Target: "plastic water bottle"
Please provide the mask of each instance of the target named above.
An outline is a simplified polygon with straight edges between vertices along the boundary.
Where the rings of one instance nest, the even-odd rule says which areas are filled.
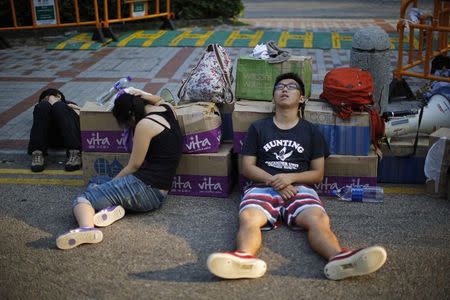
[[[332,190],[332,195],[337,196],[341,200],[347,201],[364,202],[383,202],[384,191],[382,187],[376,186],[358,186],[356,187],[348,185],[336,190]]]
[[[97,104],[102,105],[109,101],[119,90],[128,87],[130,80],[131,82],[131,78],[132,77],[129,76],[122,78],[113,85],[110,90],[104,93],[97,98]]]

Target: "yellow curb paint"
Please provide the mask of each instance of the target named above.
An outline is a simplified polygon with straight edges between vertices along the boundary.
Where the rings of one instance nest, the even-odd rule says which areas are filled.
[[[66,42],[61,42],[63,43],[59,43],[55,48],[55,49],[60,50],[64,49],[66,45]]]
[[[278,43],[279,47],[283,48],[287,47],[287,44],[289,40],[294,40],[303,41],[303,48],[312,48],[313,44],[313,39],[314,35],[313,32],[307,32],[304,34],[292,34],[286,31],[282,31]]]
[[[249,44],[248,42],[248,47],[255,47],[262,37],[264,33],[264,31],[259,30],[252,34],[244,34],[246,33],[241,34],[240,31],[232,31],[232,32],[229,36],[224,43],[224,46],[227,47],[232,46],[235,40],[242,39],[250,39]]]
[[[82,186],[84,185],[84,181],[80,179],[81,180],[75,179],[50,179],[38,178],[40,179],[34,178],[0,178],[0,184],[19,184],[40,185],[53,185],[74,186]]]
[[[126,44],[130,41],[135,38],[139,38],[143,33],[145,31],[138,31],[134,33],[125,38],[118,43],[117,42],[117,47],[122,47],[126,46]]]
[[[45,170],[42,172],[35,173],[28,169],[0,169],[0,174],[14,174],[41,175],[56,175],[77,176],[82,176],[83,172],[80,170],[69,172],[62,170]]]
[[[425,186],[421,186],[419,187],[383,187],[385,195],[386,194],[421,194],[425,193]]]
[[[80,47],[80,51],[81,50],[89,49],[92,44],[93,43],[83,43],[84,44]]]
[[[338,32],[332,32],[332,48],[335,49],[339,49],[341,48],[340,35]]]
[[[198,39],[195,44],[195,46],[203,46],[208,38],[215,32],[213,31],[208,31],[205,33],[192,33],[192,31],[186,31],[179,35],[169,43],[169,46],[178,46],[178,45],[182,40],[187,39]]]
[[[155,40],[163,36],[168,31],[164,30],[161,30],[154,34],[142,34],[140,37],[147,39],[142,45],[142,47],[148,47],[152,45]]]

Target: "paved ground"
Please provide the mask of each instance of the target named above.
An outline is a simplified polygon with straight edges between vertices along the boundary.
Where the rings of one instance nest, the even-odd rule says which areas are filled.
[[[103,231],[106,239],[99,245],[81,247],[71,251],[55,250],[55,236],[76,226],[70,211],[70,198],[82,190],[79,185],[48,184],[48,179],[62,180],[80,177],[80,173],[68,176],[55,172],[40,176],[25,174],[30,159],[25,153],[32,116],[32,107],[42,89],[56,86],[70,99],[82,105],[109,87],[117,78],[127,75],[134,76],[135,86],[156,93],[165,86],[174,92],[201,54],[202,48],[106,48],[96,51],[46,51],[43,46],[25,46],[0,51],[0,170],[2,199],[0,205],[0,298],[7,299],[120,299],[124,298],[153,299],[253,299],[257,298],[346,299],[372,298],[391,299],[446,299],[449,294],[450,253],[449,249],[450,203],[421,194],[388,194],[381,205],[348,203],[325,199],[327,209],[333,220],[333,226],[344,246],[359,247],[375,244],[385,245],[389,260],[380,272],[366,277],[337,282],[326,281],[322,272],[324,261],[311,251],[304,234],[292,232],[284,228],[264,235],[265,243],[261,256],[269,265],[268,275],[258,280],[220,281],[206,271],[205,262],[209,253],[219,250],[231,250],[237,225],[236,215],[239,193],[235,189],[229,199],[181,197],[171,196],[159,212],[131,215]],[[292,49],[293,54],[312,55],[314,64],[313,94],[320,95],[322,80],[327,71],[335,67],[349,65],[349,50]],[[273,21],[277,29],[301,26],[298,22],[305,22],[313,28],[344,29],[359,28],[367,24],[396,24],[393,20],[365,20],[360,22],[344,20]],[[249,48],[231,48],[232,59],[250,53]],[[62,158],[59,153],[52,160],[49,169],[60,170]],[[26,175],[36,179],[36,185],[19,183]],[[391,53],[391,66],[395,65],[397,53]],[[253,18],[255,28],[261,25]],[[410,81],[413,88],[420,84]]]

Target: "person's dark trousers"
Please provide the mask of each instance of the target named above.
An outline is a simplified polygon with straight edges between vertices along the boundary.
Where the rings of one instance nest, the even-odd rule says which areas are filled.
[[[80,121],[78,114],[64,102],[60,101],[57,102],[52,105],[46,101],[42,101],[36,105],[33,112],[33,124],[31,129],[28,150],[29,155],[36,150],[42,150],[44,155],[47,155],[47,148],[60,148],[81,150],[81,144]]]

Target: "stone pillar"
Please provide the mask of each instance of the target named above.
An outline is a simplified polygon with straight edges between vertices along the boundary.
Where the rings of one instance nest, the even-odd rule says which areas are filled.
[[[390,65],[390,54],[389,50],[390,46],[389,36],[385,31],[377,27],[370,27],[359,30],[355,33],[352,40],[352,48],[350,58],[350,67],[358,67],[371,73],[374,81],[374,92],[375,108],[380,114],[387,110],[389,95],[389,86],[391,78]]]

